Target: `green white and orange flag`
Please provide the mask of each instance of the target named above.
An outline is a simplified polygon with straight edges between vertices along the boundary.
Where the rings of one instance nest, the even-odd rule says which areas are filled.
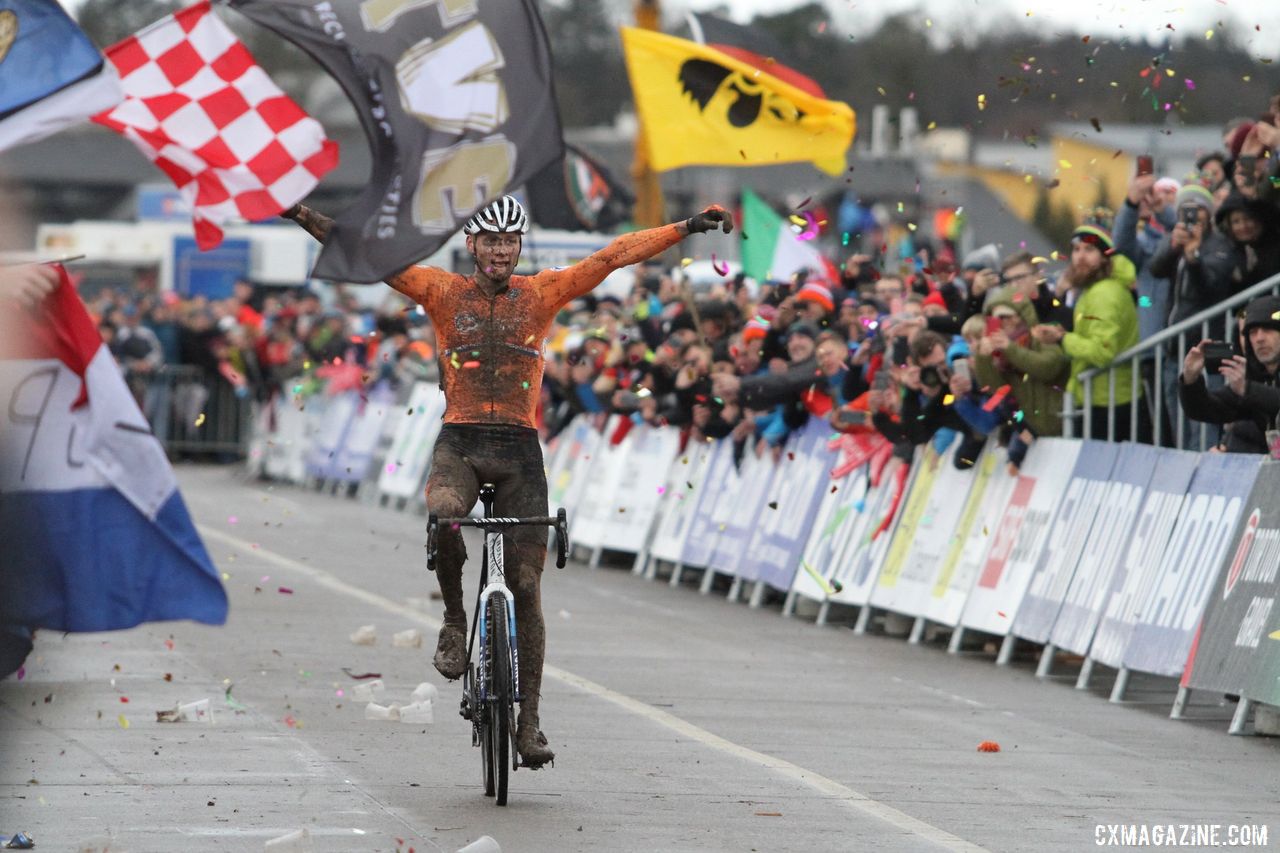
[[[808,269],[819,278],[832,277],[832,265],[803,234],[813,229],[798,233],[760,197],[749,189],[743,189],[742,200],[741,258],[744,272],[757,281],[788,281],[801,269]]]
[[[658,172],[691,165],[751,166],[808,161],[833,176],[843,172],[856,127],[854,111],[845,103],[819,98],[712,47],[644,29],[622,28],[622,39],[634,97],[647,142],[652,166]]]

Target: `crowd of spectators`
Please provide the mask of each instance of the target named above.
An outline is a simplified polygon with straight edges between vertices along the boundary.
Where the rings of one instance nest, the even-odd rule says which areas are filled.
[[[1120,352],[1280,272],[1280,171],[1277,167],[1279,97],[1263,120],[1233,122],[1224,130],[1224,151],[1206,153],[1183,179],[1138,173],[1118,210],[1084,215],[1056,272],[1025,251],[1002,255],[994,242],[957,258],[952,245],[919,243],[905,263],[875,244],[833,260],[840,274],[808,269],[783,280],[754,281],[739,275],[694,287],[654,261],[636,270],[635,285],[626,296],[586,296],[560,314],[547,341],[541,423],[550,437],[578,414],[623,414],[635,423],[670,424],[701,438],[733,437],[744,449],[778,454],[788,434],[817,417],[838,431],[883,434],[903,457],[928,441],[941,450],[958,441],[954,464],[970,466],[989,435],[997,437],[1015,471],[1036,438],[1064,433],[1064,391],[1074,399],[1074,434],[1151,442],[1159,422],[1162,444],[1191,440],[1188,417],[1211,424],[1221,450],[1263,452],[1280,408],[1280,301],[1241,304],[1235,323],[1167,338],[1160,376],[1149,361],[1120,367],[1087,390],[1080,374],[1109,365]],[[88,301],[144,406],[155,415],[149,377],[166,365],[191,365],[210,380],[260,401],[293,397],[298,376],[321,376],[347,388],[436,378],[434,339],[425,315],[390,290],[380,310],[365,309],[349,290],[326,303],[308,291],[254,287],[242,281],[228,299],[183,299],[146,290],[130,297],[104,290]],[[1231,345],[1230,354],[1206,354],[1205,337]]]

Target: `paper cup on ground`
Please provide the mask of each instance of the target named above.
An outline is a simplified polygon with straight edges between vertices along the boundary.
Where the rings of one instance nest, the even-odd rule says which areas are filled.
[[[355,684],[351,690],[351,695],[354,701],[363,701],[368,702],[382,697],[385,693],[385,685],[381,679],[376,679],[371,681]]]
[[[393,635],[392,646],[399,648],[421,648],[423,641],[422,633],[417,629],[407,629]]]
[[[421,683],[412,691],[411,698],[413,702],[435,702],[438,698],[439,692],[435,685],[428,683]]]
[[[400,719],[400,713],[401,709],[399,705],[393,704],[389,706],[384,706],[371,702],[365,707],[365,718],[368,720],[391,721],[396,721]]]
[[[366,625],[359,628],[350,635],[350,639],[353,644],[360,645],[376,645],[376,627],[373,625]]]
[[[433,724],[433,708],[431,702],[415,702],[400,708],[400,722],[410,724]]]

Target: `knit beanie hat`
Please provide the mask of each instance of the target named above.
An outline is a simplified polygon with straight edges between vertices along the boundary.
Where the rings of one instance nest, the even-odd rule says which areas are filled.
[[[796,294],[797,301],[811,301],[819,303],[828,312],[833,312],[835,308],[832,292],[827,286],[816,282],[807,282]]]
[[[1092,244],[1100,249],[1104,255],[1110,255],[1114,253],[1114,245],[1110,233],[1106,230],[1096,225],[1088,224],[1082,224],[1072,232],[1071,243],[1082,242]]]
[[[1207,189],[1198,183],[1187,183],[1180,188],[1176,197],[1176,206],[1179,210],[1185,205],[1196,205],[1212,213],[1214,205],[1213,196]]]
[[[744,342],[765,338],[770,327],[769,321],[758,315],[746,323],[742,333]]]

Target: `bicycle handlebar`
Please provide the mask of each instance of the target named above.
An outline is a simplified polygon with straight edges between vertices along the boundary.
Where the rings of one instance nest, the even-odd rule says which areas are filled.
[[[492,532],[515,526],[549,526],[555,528],[557,549],[556,564],[558,568],[562,568],[567,564],[568,548],[568,533],[567,516],[564,509],[560,508],[556,516],[532,517],[521,518],[507,517],[458,518],[429,516],[428,525],[427,561],[429,571],[433,571],[437,554],[437,532],[442,524],[450,528],[459,527],[473,527]]]
[[[458,518],[438,517],[434,520],[437,525],[467,527],[501,527],[525,525],[534,526],[557,526],[560,520],[552,515],[545,517],[534,517],[518,518],[504,517]]]

